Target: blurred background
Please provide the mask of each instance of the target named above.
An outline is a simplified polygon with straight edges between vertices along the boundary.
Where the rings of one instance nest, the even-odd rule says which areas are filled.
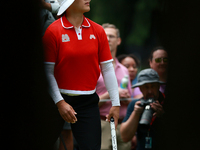
[[[200,84],[199,59],[200,53],[199,44],[200,8],[200,0],[181,1],[179,0],[103,0],[91,0],[91,11],[85,14],[85,16],[100,24],[107,22],[114,24],[120,29],[121,33],[122,43],[119,47],[117,55],[124,53],[132,53],[138,56],[142,63],[142,68],[148,67],[147,59],[152,47],[162,44],[168,51],[169,57],[169,67],[168,92],[166,99],[166,123],[164,127],[160,127],[160,150],[182,150],[199,149],[199,139],[200,130],[198,122],[200,111],[199,88]],[[14,1],[2,1],[2,7],[6,9],[1,9],[1,46],[0,64],[1,72],[0,77],[1,81],[0,88],[1,101],[0,106],[0,131],[1,139],[0,149],[6,149],[34,150],[38,136],[33,136],[36,131],[40,133],[39,127],[42,117],[46,105],[49,101],[46,78],[43,63],[43,52],[41,40],[41,33],[39,17],[39,1],[29,0],[24,2]]]
[[[86,13],[85,12],[85,16],[98,23],[98,24],[109,23],[114,24],[118,27],[120,31],[120,35],[122,39],[122,42],[120,46],[118,46],[117,55],[125,53],[127,54],[131,53],[135,55],[140,59],[141,63],[141,69],[149,67],[148,58],[153,47],[160,45],[160,41],[158,37],[158,30],[160,27],[160,21],[161,13],[165,12],[166,10],[165,0],[150,0],[152,1],[146,0],[103,0],[99,1],[91,0],[91,8],[90,12]]]

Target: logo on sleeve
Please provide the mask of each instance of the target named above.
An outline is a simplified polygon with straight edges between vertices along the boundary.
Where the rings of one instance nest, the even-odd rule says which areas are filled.
[[[69,36],[67,35],[69,34],[62,34],[62,42],[69,42],[70,40]]]
[[[92,33],[90,36],[90,39],[96,39],[96,38]]]

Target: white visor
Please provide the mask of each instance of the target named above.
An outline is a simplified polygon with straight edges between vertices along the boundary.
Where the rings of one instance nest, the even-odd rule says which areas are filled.
[[[59,10],[57,14],[58,16],[64,13],[68,8],[75,0],[58,0],[58,1],[60,5],[60,6]]]

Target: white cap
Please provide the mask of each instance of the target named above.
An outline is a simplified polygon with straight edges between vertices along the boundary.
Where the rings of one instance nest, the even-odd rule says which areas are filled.
[[[58,16],[62,14],[64,14],[62,13],[68,9],[68,7],[76,0],[58,0],[58,1],[60,5],[60,6],[59,10],[57,14]]]

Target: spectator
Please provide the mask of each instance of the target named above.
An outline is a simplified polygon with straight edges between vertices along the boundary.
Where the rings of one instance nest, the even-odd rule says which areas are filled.
[[[41,0],[41,7],[44,9],[48,10],[48,11],[53,13],[51,14],[57,14],[60,7],[59,2],[58,4],[57,0],[52,1],[48,0]]]
[[[129,88],[125,89],[120,88],[120,84],[122,79],[125,75],[129,75],[127,68],[118,62],[117,57],[116,59],[117,46],[120,45],[121,41],[119,29],[117,29],[115,25],[107,23],[106,23],[102,25],[106,33],[108,40],[112,57],[114,59],[113,64],[118,83],[119,97],[122,98],[130,98],[131,92],[131,83],[129,79],[128,87]],[[110,99],[110,96],[106,89],[106,87],[103,81],[103,77],[102,74],[101,74],[98,80],[96,88],[97,94],[98,94],[100,98],[99,107],[101,119],[102,136],[102,140],[101,149],[104,150],[111,150],[112,148],[112,144],[110,126],[109,122],[106,121],[107,116],[112,105],[110,101],[105,102],[101,102],[101,100],[108,99]],[[119,133],[120,126],[122,121],[125,116],[127,107],[130,101],[131,100],[123,100],[122,102],[121,100],[120,113],[118,123],[118,125],[116,129],[117,130],[116,135],[117,133],[117,145],[119,150],[130,149],[131,144],[129,143],[131,142],[124,142],[121,140],[120,131]]]
[[[42,9],[41,11],[42,33],[43,36],[48,26],[56,20],[56,18],[54,16],[58,11],[60,7],[59,3],[56,1],[45,0],[41,0],[41,2],[40,4]],[[62,138],[65,143],[64,144],[60,138],[59,138],[58,142],[60,142],[59,146],[59,150],[64,150],[64,146],[66,146],[67,150],[73,150],[73,135],[72,133],[70,124],[67,122],[66,121],[63,127],[63,131],[61,133]],[[55,146],[56,148],[56,145]]]
[[[168,66],[168,55],[167,51],[162,47],[160,46],[156,47],[155,47],[152,51],[150,55],[149,62],[150,67],[155,70],[158,74],[160,78],[161,81],[166,82],[167,82]],[[164,93],[165,91],[165,89],[166,85],[161,85],[160,87],[160,91]]]
[[[162,126],[162,116],[164,112],[162,105],[164,101],[164,94],[162,94],[159,90],[160,84],[162,84],[165,82],[160,81],[158,75],[156,71],[152,69],[143,69],[138,75],[138,83],[132,86],[133,87],[139,87],[141,91],[143,94],[143,98],[138,100],[132,101],[129,105],[128,107],[126,116],[121,125],[121,129],[120,130],[123,141],[128,141],[133,138],[133,137],[137,131],[137,150],[143,150],[146,148],[151,149],[155,149],[156,147],[156,139],[161,137],[157,137],[156,129],[158,126]],[[144,128],[144,125],[140,124],[139,123],[141,116],[143,112],[144,108],[140,106],[141,102],[141,100],[148,101],[146,100],[150,98],[154,98],[156,102],[152,103],[150,103],[150,107],[154,112],[150,125],[146,126],[148,128]]]
[[[122,54],[117,57],[120,63],[126,67],[127,67],[132,85],[136,84],[137,82],[137,77],[138,69],[140,65],[140,63],[138,59],[135,55],[131,54],[127,55],[128,54]],[[137,88],[132,88],[132,92],[131,97],[136,98],[134,99],[141,98],[143,96],[139,88],[140,87],[135,87]],[[131,143],[131,150],[135,150],[137,146],[137,139],[136,135],[132,138]]]
[[[40,7],[42,8],[40,14],[41,24],[42,34],[43,36],[48,26],[55,21],[55,18],[53,14],[56,14],[57,13],[60,6],[58,3],[59,2],[51,3],[50,4],[50,0],[41,0]]]
[[[127,55],[125,54],[121,54],[123,55],[119,55],[117,58],[121,64],[125,66],[128,69],[130,78],[132,84],[133,86],[136,82],[137,84],[137,77],[138,69],[140,65],[139,61],[136,56],[132,54]],[[142,94],[138,87],[134,88],[132,88],[132,92],[131,97],[136,98],[141,98],[142,96]]]
[[[140,65],[138,58],[134,55],[132,54],[126,55],[128,54],[122,54],[118,56],[117,57],[118,61],[122,64],[127,68],[129,72],[130,78],[132,85],[136,84],[137,82],[137,77],[138,69]]]
[[[101,146],[101,129],[99,109],[98,106],[99,98],[95,91],[96,91],[96,86],[100,73],[100,66],[107,89],[112,100],[112,105],[107,118],[109,121],[112,116],[115,120],[116,127],[119,116],[119,106],[120,106],[117,82],[112,63],[113,60],[110,52],[107,38],[104,30],[101,26],[82,15],[90,10],[90,1],[80,0],[59,0],[60,8],[57,14],[59,18],[48,27],[43,37],[43,40],[45,52],[45,66],[50,86],[50,93],[53,100],[57,107],[62,118],[66,121],[71,123],[72,131],[80,149],[86,150],[91,149],[99,150]]]

